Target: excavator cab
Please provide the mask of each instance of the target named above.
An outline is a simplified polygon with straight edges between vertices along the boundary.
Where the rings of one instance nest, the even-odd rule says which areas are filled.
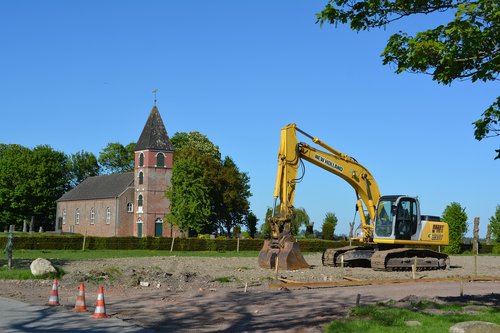
[[[391,195],[389,196],[382,196],[379,201],[377,208],[375,224],[375,238],[384,238],[406,240],[411,240],[413,235],[416,233],[419,222],[420,224],[419,217],[420,215],[418,202],[415,198],[404,196]]]

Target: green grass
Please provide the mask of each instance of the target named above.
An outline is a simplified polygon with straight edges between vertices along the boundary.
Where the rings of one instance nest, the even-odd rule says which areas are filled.
[[[56,266],[57,273],[53,273],[43,276],[35,276],[32,274],[30,269],[22,268],[15,268],[9,269],[6,267],[0,267],[0,280],[19,280],[42,279],[48,279],[59,278],[65,274],[64,270]]]
[[[383,333],[416,332],[423,333],[448,332],[449,328],[458,322],[478,320],[500,324],[500,310],[492,307],[486,308],[477,314],[468,314],[462,312],[462,306],[454,305],[447,305],[443,306],[430,303],[420,303],[418,309],[421,310],[428,307],[439,309],[446,312],[445,314],[431,314],[419,311],[388,307],[383,305],[366,306],[353,308],[348,318],[330,323],[325,329],[324,333],[337,333],[358,332]],[[405,321],[418,321],[423,325],[414,327],[406,326]]]
[[[205,257],[258,257],[258,251],[242,251],[238,252],[234,251],[219,252],[213,251],[172,251],[174,252],[155,250],[87,250],[83,251],[79,250],[15,250],[13,254],[13,259],[35,259],[40,257],[48,259],[71,260],[87,260],[103,258],[115,258],[138,257],[167,256],[182,256]]]
[[[236,281],[239,281],[233,276],[225,276],[223,277],[219,277],[214,279],[214,281],[221,283],[228,283]]]

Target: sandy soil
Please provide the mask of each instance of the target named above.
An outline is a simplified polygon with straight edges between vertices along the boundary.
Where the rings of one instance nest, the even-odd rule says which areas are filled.
[[[500,282],[455,282],[387,284],[378,285],[311,289],[269,288],[270,283],[276,284],[274,271],[258,268],[257,258],[212,258],[171,256],[167,257],[108,259],[88,261],[55,262],[68,273],[61,279],[58,292],[62,311],[71,309],[74,305],[80,282],[85,281],[87,306],[93,312],[98,286],[105,286],[106,313],[161,332],[175,331],[182,332],[319,332],[323,326],[335,319],[342,318],[355,303],[359,293],[362,305],[391,299],[398,300],[411,295],[448,301],[452,301],[469,297],[482,304],[498,306],[500,301]],[[321,254],[312,254],[304,256],[312,268],[298,271],[280,271],[277,276],[296,281],[314,282],[343,281],[343,275],[362,280],[374,279],[383,280],[412,278],[412,272],[379,272],[366,268],[335,268],[321,266]],[[500,257],[482,256],[475,261],[474,257],[451,257],[451,267],[445,270],[417,272],[417,278],[463,277],[476,275],[500,277]],[[39,305],[47,303],[53,281],[0,281],[0,296],[8,297]],[[465,296],[459,299],[461,290]]]

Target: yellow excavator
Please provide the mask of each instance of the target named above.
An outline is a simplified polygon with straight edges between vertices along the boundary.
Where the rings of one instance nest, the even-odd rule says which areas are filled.
[[[444,269],[450,263],[446,254],[426,249],[425,246],[441,246],[448,245],[448,224],[441,221],[439,217],[434,216],[420,215],[419,199],[404,195],[389,195],[381,196],[378,186],[370,172],[353,158],[331,147],[325,143],[301,130],[294,124],[290,124],[281,129],[281,141],[278,156],[278,167],[274,195],[274,202],[272,215],[269,220],[271,228],[270,239],[265,240],[263,247],[259,254],[259,266],[265,268],[288,270],[302,269],[310,267],[300,251],[299,244],[291,233],[291,223],[296,185],[303,177],[298,177],[299,169],[305,160],[343,179],[354,188],[357,200],[356,207],[360,214],[361,223],[358,234],[350,240],[363,244],[358,246],[349,246],[325,250],[322,256],[323,265],[330,266],[370,267],[375,270],[408,270],[416,263],[418,269]],[[324,151],[297,140],[297,132],[312,140],[314,144],[322,147]]]

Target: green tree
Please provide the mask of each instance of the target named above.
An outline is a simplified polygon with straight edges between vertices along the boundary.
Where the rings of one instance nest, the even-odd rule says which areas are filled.
[[[322,12],[317,15],[317,22],[323,24],[327,22],[334,24],[349,24],[351,29],[356,31],[387,27],[390,23],[421,14],[449,12],[452,18],[448,23],[417,33],[413,36],[401,31],[391,36],[382,54],[383,65],[394,65],[396,73],[408,72],[428,74],[438,83],[447,85],[457,80],[486,81],[494,81],[498,79],[500,50],[500,5],[498,1],[488,0],[465,1],[447,0],[360,0],[356,1],[330,0]],[[500,135],[500,96],[483,112],[482,117],[473,123],[475,128],[474,135],[477,140]],[[498,149],[496,158],[500,158],[500,149]]]
[[[460,253],[463,238],[468,229],[467,222],[467,215],[465,212],[465,208],[462,208],[460,204],[456,202],[451,202],[445,209],[442,215],[442,219],[448,224],[449,228],[449,245],[447,248],[447,252],[453,254]]]
[[[300,227],[303,225],[307,228],[308,226],[312,229],[312,225],[310,223],[310,219],[305,209],[303,208],[295,208],[293,212],[291,220],[292,221],[291,226],[291,231],[292,235],[298,235]]]
[[[193,149],[205,155],[212,156],[214,159],[219,160],[221,159],[221,154],[219,150],[219,147],[214,144],[204,135],[197,131],[193,131],[188,133],[184,132],[178,132],[171,138],[171,142],[174,146],[176,148],[176,152],[182,151],[182,150],[187,148],[193,150]]]
[[[35,216],[35,222],[48,228],[55,219],[56,201],[69,187],[69,174],[68,159],[64,153],[53,150],[50,146],[44,145],[37,146],[33,150],[17,145],[11,145],[1,153],[0,162],[0,216],[7,222],[17,222],[18,226],[25,219],[29,220]]]
[[[191,155],[176,160],[173,167],[172,184],[171,188],[166,191],[166,197],[171,201],[171,211],[166,217],[168,221],[176,225],[182,230],[193,230],[200,234],[207,230],[207,223],[212,215],[211,206],[211,200],[209,194],[208,187],[203,176],[205,170],[201,156]]]
[[[247,230],[251,238],[255,238],[255,237],[257,230],[257,226],[258,220],[256,216],[253,212],[249,212],[247,216],[245,226],[246,224]]]
[[[234,226],[243,224],[249,212],[250,205],[248,200],[251,195],[250,191],[249,178],[246,173],[240,172],[233,160],[229,157],[225,157],[218,169],[214,168],[217,173],[213,179],[209,179],[213,191],[211,196],[214,209],[213,221],[219,229],[230,235],[231,230]]]
[[[31,216],[29,207],[25,203],[24,196],[27,191],[25,180],[28,176],[24,168],[27,163],[28,157],[30,153],[29,149],[20,145],[14,144],[10,145],[3,145],[0,154],[0,221],[6,225],[13,224],[20,224],[23,218],[27,218]]]
[[[70,183],[72,187],[75,187],[88,177],[94,176],[98,176],[100,173],[100,167],[97,160],[96,156],[90,152],[86,152],[82,150],[82,151],[72,154],[69,158],[70,177],[71,177]]]
[[[130,172],[134,170],[134,159],[135,155],[134,148],[136,144],[132,142],[125,146],[119,143],[109,143],[99,154],[98,160],[102,171],[106,174],[122,173],[126,172]]]
[[[266,237],[272,234],[271,233],[270,219],[272,216],[272,208],[268,207],[265,214],[264,223],[261,225],[260,232],[262,236]]]
[[[491,231],[493,238],[497,244],[500,244],[500,205],[497,205],[496,208],[495,215],[490,217],[489,219]]]
[[[327,240],[331,240],[334,238],[334,234],[335,228],[338,222],[338,220],[335,214],[330,212],[329,212],[325,214],[325,217],[323,221],[322,229],[323,239]]]
[[[234,227],[243,225],[246,221],[250,206],[248,199],[251,195],[248,175],[240,171],[231,157],[226,157],[221,161],[219,148],[204,135],[198,132],[189,133],[175,133],[171,140],[176,149],[173,174],[178,181],[183,177],[198,177],[196,183],[203,184],[203,188],[208,199],[211,213],[203,223],[203,228],[191,228],[199,232],[212,232],[216,230],[229,235]],[[202,171],[194,175],[185,172],[178,174],[179,170],[175,165],[183,160],[183,165],[188,163],[195,164],[192,168],[202,167]],[[174,183],[173,188],[169,195],[176,195],[177,190]],[[181,191],[178,195],[183,195]],[[174,207],[174,201],[171,206]]]

